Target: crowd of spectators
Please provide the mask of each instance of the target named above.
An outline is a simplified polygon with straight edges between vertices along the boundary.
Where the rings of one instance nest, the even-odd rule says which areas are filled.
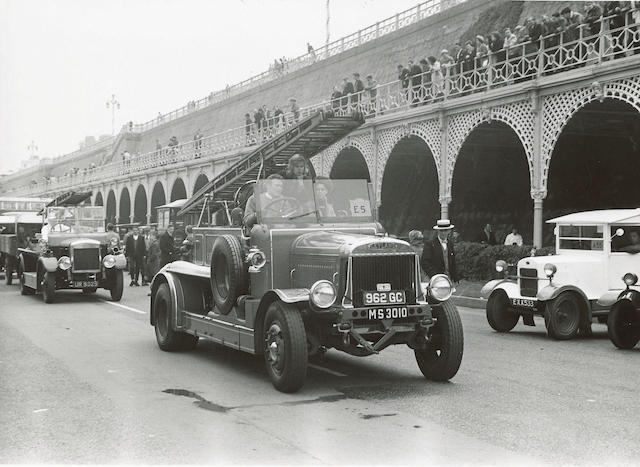
[[[300,108],[295,97],[289,98],[289,106],[287,115],[278,105],[274,105],[271,110],[265,105],[255,108],[252,113],[248,112],[244,114],[245,136],[246,140],[245,144],[248,146],[256,144],[267,139],[287,124],[294,124],[299,121],[300,115]]]

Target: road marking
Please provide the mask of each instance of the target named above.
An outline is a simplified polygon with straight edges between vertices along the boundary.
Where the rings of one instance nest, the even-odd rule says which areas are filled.
[[[348,375],[335,371],[313,364],[308,364],[308,366],[317,370],[322,371],[323,371],[332,375],[340,377],[345,377]]]
[[[48,408],[45,408],[41,409],[37,409],[32,412],[34,413],[39,413],[43,412],[48,411]]]
[[[102,302],[130,311],[140,314],[146,314],[146,312],[137,309],[111,301],[101,299]]]

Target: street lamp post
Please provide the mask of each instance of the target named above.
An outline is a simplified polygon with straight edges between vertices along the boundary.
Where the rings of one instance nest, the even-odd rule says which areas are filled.
[[[112,94],[111,98],[110,100],[106,102],[106,105],[107,109],[111,108],[112,114],[112,135],[114,134],[115,126],[115,112],[120,109],[120,105],[119,101],[116,100],[115,94]]]

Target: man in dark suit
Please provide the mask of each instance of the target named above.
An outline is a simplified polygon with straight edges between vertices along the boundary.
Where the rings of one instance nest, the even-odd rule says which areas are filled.
[[[437,236],[432,240],[424,245],[424,247],[420,262],[423,270],[430,276],[437,274],[446,274],[450,278],[452,282],[458,282],[459,279],[457,273],[454,247],[453,242],[448,238],[450,233],[454,227],[448,219],[440,219],[433,228],[437,233]]]
[[[134,227],[131,235],[127,239],[125,246],[125,254],[129,259],[131,281],[129,286],[139,286],[138,279],[141,272],[144,274],[143,270],[144,266],[144,262],[146,255],[146,247],[144,237],[140,235],[138,227]]]
[[[496,245],[496,240],[491,224],[486,223],[484,226],[478,237],[478,242],[489,245]]]
[[[161,267],[169,263],[174,261],[174,241],[173,237],[174,229],[174,225],[169,225],[166,230],[160,237],[159,243],[160,249],[161,262],[160,263]]]

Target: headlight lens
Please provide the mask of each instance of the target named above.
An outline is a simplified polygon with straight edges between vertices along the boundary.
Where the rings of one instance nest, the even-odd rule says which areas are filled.
[[[627,286],[631,286],[635,285],[638,281],[638,277],[636,274],[632,273],[627,273],[623,276],[623,280]]]
[[[508,266],[505,260],[498,260],[496,263],[495,268],[497,272],[503,272],[507,270]]]
[[[320,280],[313,284],[310,290],[310,301],[317,307],[323,309],[331,307],[335,302],[337,297],[337,293],[334,285],[330,281],[324,280]]]
[[[453,292],[453,288],[450,280],[447,275],[441,274],[435,274],[431,279],[429,283],[429,288],[430,296],[439,301],[444,301],[448,300],[451,296]]]
[[[549,278],[551,278],[557,271],[557,269],[555,265],[550,263],[546,263],[548,264],[545,264],[544,269],[545,275]]]
[[[103,263],[104,267],[109,269],[114,267],[116,263],[116,258],[112,255],[106,255],[103,260]]]
[[[257,249],[252,248],[247,256],[247,261],[250,266],[254,268],[254,270],[258,270],[265,266],[266,262],[266,255],[261,251]]]
[[[67,256],[63,256],[58,259],[58,267],[62,270],[68,270],[71,266],[71,259]]]

